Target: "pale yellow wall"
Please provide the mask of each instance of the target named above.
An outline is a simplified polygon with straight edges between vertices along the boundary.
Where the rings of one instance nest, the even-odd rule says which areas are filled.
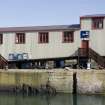
[[[91,19],[81,19],[81,29],[84,30],[91,30]]]
[[[15,44],[15,33],[3,33],[4,40],[3,45],[0,45],[0,52],[4,57],[8,59],[8,54],[11,53],[28,53],[30,59],[36,59],[45,58],[62,57],[66,57],[70,56],[75,53],[75,52],[78,48],[80,45],[80,40],[79,31],[75,31],[74,34],[74,42],[72,43],[62,43],[62,31],[56,31],[54,32],[49,32],[49,43],[45,44],[39,44],[38,41],[38,32],[27,32],[26,35],[26,43],[24,44]]]
[[[104,32],[105,34],[105,29],[101,30],[95,30],[91,32],[90,40],[90,44],[91,48],[101,55],[101,56],[105,56],[105,36]]]

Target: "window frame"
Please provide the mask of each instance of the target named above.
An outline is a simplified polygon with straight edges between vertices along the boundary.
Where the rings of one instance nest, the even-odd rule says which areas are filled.
[[[0,33],[0,45],[4,44],[3,43],[3,35],[4,34]]]
[[[73,43],[74,41],[74,31],[65,31],[63,32],[62,41],[64,43]]]
[[[92,29],[96,30],[97,29],[103,29],[104,27],[104,18],[102,17],[94,17],[96,18],[92,18]],[[101,24],[101,28],[100,26]]]
[[[41,44],[45,44],[49,43],[49,32],[38,32],[38,43]]]
[[[26,40],[26,34],[22,32],[18,32],[20,33],[16,33],[15,36],[15,44],[25,44]]]

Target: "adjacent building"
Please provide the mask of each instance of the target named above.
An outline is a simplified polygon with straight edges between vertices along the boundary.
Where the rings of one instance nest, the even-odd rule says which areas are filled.
[[[87,32],[87,34],[85,34],[86,38],[81,38],[82,42],[81,40],[82,45],[89,47],[87,46],[89,46],[90,53],[88,54],[90,54],[90,58],[94,59],[98,64],[104,67],[105,67],[105,14],[98,14],[94,15],[90,15],[82,16],[80,18],[80,25],[81,29],[80,27],[80,32],[84,32],[83,31]]]

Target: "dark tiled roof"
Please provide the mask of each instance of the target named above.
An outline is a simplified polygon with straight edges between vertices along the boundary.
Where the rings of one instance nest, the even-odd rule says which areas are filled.
[[[79,17],[82,18],[88,18],[101,17],[105,17],[105,14],[95,14],[91,15],[86,15]]]
[[[23,27],[5,27],[7,28],[3,27],[5,28],[0,28],[0,32],[21,32],[34,31],[48,31],[61,30],[76,30],[80,29],[80,25],[78,24],[74,24],[72,25],[59,25],[45,26],[37,26]]]

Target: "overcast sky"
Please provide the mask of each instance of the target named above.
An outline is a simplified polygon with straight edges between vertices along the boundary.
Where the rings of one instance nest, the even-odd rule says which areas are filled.
[[[59,25],[78,24],[79,22],[79,17],[83,15],[92,14],[105,14],[105,0],[0,0],[0,27],[15,26],[32,26],[49,25]]]

